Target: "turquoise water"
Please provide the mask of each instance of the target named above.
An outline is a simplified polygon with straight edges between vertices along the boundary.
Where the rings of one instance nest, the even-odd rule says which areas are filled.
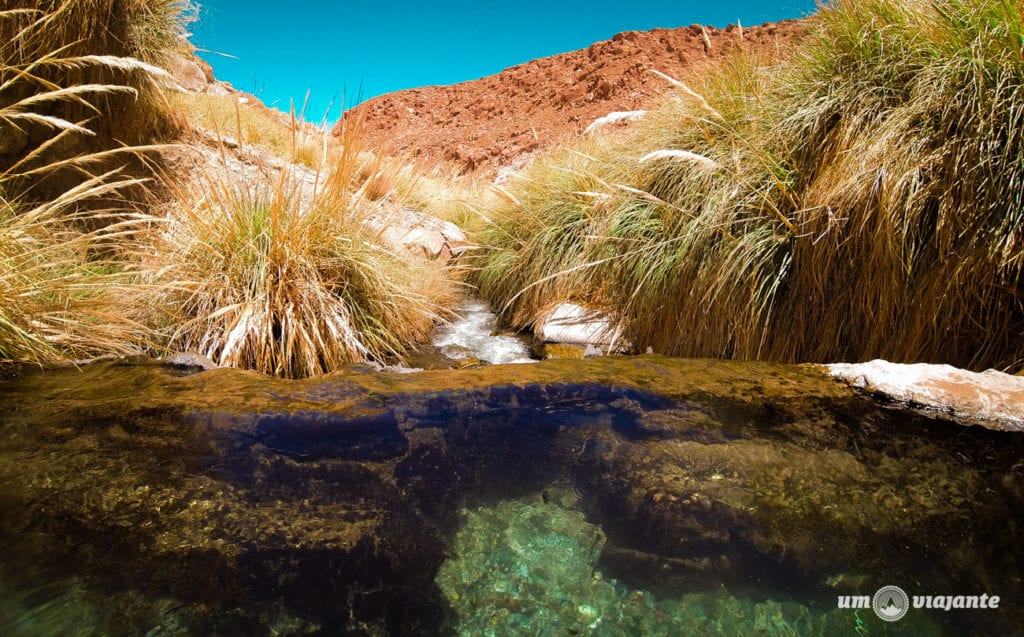
[[[679,635],[759,635],[783,637],[851,632],[860,624],[866,632],[873,618],[840,611],[823,612],[785,599],[755,599],[733,596],[725,587],[671,596],[629,586],[605,575],[598,564],[606,539],[600,527],[587,522],[584,515],[536,496],[463,511],[464,523],[451,546],[455,557],[443,563],[436,580],[459,617],[453,627],[458,635],[584,635],[607,636],[630,635],[668,636]],[[919,618],[885,634],[938,635],[941,631],[925,619]]]

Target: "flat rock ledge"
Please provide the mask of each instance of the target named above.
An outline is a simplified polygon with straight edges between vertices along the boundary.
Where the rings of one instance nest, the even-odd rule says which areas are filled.
[[[826,365],[831,374],[855,387],[883,396],[929,414],[996,429],[1012,431],[1024,431],[1024,377],[1011,375],[994,370],[974,372],[943,364],[901,364],[880,360],[864,363]]]

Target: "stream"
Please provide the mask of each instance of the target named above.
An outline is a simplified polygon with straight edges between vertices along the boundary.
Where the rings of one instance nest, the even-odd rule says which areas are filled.
[[[301,381],[281,381],[227,368],[198,372],[141,358],[74,368],[27,369],[0,382],[0,635],[736,635],[939,636],[1024,634],[1024,548],[1024,439],[1020,434],[936,420],[876,401],[833,380],[819,367],[637,356],[565,360],[408,374],[349,371]],[[997,608],[908,609],[903,618],[886,622],[862,603],[885,585],[899,586],[909,596],[1000,596]],[[463,348],[471,339],[438,335],[439,347]]]
[[[430,369],[446,369],[466,364],[515,364],[536,362],[530,357],[529,337],[499,328],[496,317],[485,301],[473,297],[465,299],[456,309],[457,318],[451,322],[439,326],[430,345],[419,349],[408,360],[403,371]]]

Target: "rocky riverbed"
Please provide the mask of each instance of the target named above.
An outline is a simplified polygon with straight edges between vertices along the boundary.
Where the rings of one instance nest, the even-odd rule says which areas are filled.
[[[226,368],[199,373],[140,359],[61,369],[27,370],[0,384],[0,631],[7,635],[78,634],[485,634],[516,624],[524,635],[543,625],[563,627],[567,634],[675,634],[684,623],[691,634],[853,634],[861,622],[870,635],[1020,634],[1024,630],[1022,560],[1018,530],[1024,520],[1024,438],[1018,433],[964,425],[877,403],[812,366],[681,360],[644,356],[566,360],[409,374],[345,372],[306,381],[282,381]],[[869,610],[837,609],[840,595],[868,595],[890,583],[916,594],[991,594],[1007,601],[996,610],[912,611],[901,622],[883,623]]]

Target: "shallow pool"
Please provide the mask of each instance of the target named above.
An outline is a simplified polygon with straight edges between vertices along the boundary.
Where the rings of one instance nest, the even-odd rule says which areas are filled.
[[[931,419],[857,395],[815,367],[618,357],[402,375],[352,372],[304,381],[281,381],[228,369],[195,374],[140,360],[70,369],[32,370],[0,383],[0,633],[7,635],[336,635],[1024,635],[1021,528],[1024,517],[1024,439],[1019,435]],[[998,609],[913,609],[915,595],[1000,595]],[[887,584],[902,588],[911,607],[901,619],[885,622],[862,602]]]

